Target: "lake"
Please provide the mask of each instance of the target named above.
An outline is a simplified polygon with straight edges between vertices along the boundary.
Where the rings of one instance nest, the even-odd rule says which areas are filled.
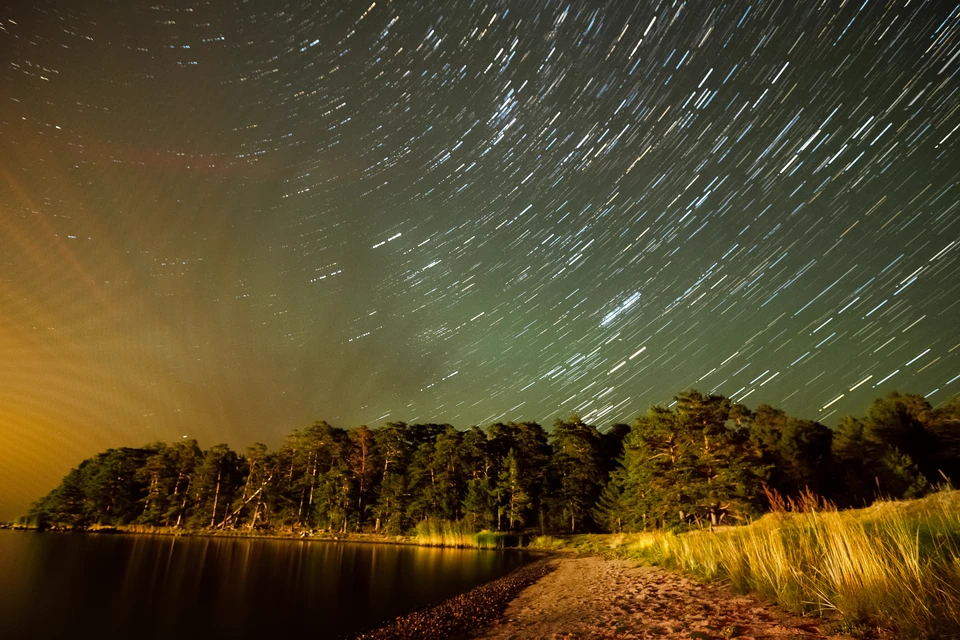
[[[354,633],[457,594],[504,575],[527,560],[521,553],[428,548],[394,545],[314,541],[0,531],[0,637],[30,637],[229,638],[234,639],[284,637],[335,638]]]

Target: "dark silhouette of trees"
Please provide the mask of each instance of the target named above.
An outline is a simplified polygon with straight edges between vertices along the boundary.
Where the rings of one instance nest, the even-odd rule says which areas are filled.
[[[946,478],[955,488],[960,482],[960,396],[954,396],[947,401],[944,406],[924,412],[926,420],[925,427],[934,441],[934,451],[928,460],[936,467],[938,476]]]
[[[876,497],[913,498],[927,493],[935,485],[946,481],[955,484],[960,478],[960,401],[955,396],[939,409],[934,409],[922,396],[892,392],[885,397],[875,400],[864,418],[844,417],[837,429],[832,450],[838,483],[837,499],[841,504],[857,506],[869,502]]]
[[[791,418],[780,410],[761,403],[752,415],[745,416],[751,438],[759,447],[763,455],[763,461],[771,466],[770,487],[783,495],[797,495],[808,489],[818,495],[823,495],[830,489],[831,475],[830,463],[833,433],[829,428],[814,421]]]
[[[548,433],[536,422],[510,422],[459,431],[450,425],[392,422],[378,428],[341,429],[320,421],[290,434],[275,451],[256,443],[241,456],[222,443],[202,451],[195,440],[111,449],[79,463],[54,490],[34,504],[29,515],[39,524],[76,528],[133,524],[178,528],[403,533],[430,521],[458,522],[475,530],[562,532],[698,527],[745,522],[765,511],[767,490],[789,499],[809,490],[843,506],[861,506],[877,498],[912,498],[930,491],[939,483],[960,481],[960,399],[954,398],[936,409],[920,396],[894,393],[875,401],[863,417],[843,417],[835,431],[763,404],[752,411],[721,396],[688,391],[678,394],[669,406],[655,406],[629,426],[615,423],[605,433],[576,416],[557,421]]]

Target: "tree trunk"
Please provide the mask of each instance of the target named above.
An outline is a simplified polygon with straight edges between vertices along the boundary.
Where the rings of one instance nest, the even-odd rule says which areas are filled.
[[[183,478],[182,467],[178,471],[178,475],[176,483],[174,489],[173,496],[177,496],[179,493],[179,486],[182,479]],[[164,519],[164,525],[169,527],[169,514]],[[177,524],[174,526],[179,526],[180,518],[179,513],[178,515]]]
[[[311,484],[309,493],[308,506],[308,511],[312,508],[313,502],[314,490],[316,482],[317,472],[317,459],[315,455],[313,463]]]
[[[214,527],[220,487],[222,472],[222,462],[218,469],[218,473],[217,482],[215,490],[215,497],[214,499],[210,527]]]
[[[257,502],[255,506],[255,510],[249,526],[250,531],[254,529],[256,521],[259,515],[260,509],[262,502],[262,491],[258,493],[258,497]]]
[[[178,513],[177,519],[175,525],[175,527],[179,528],[181,524],[182,518],[186,505],[187,501],[187,497],[184,497],[181,507]]]

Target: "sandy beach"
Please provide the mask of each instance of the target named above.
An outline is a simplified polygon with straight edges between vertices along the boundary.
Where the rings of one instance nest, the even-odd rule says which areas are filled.
[[[534,562],[498,580],[424,610],[400,617],[383,627],[356,637],[368,640],[438,640],[442,638],[486,640],[686,638],[723,640],[728,638],[789,640],[812,639],[851,640],[849,636],[827,634],[822,628],[823,620],[789,615],[751,596],[737,595],[722,585],[701,583],[674,572],[621,560],[608,560],[598,557],[553,557]]]
[[[754,597],[736,595],[723,586],[703,584],[679,574],[626,561],[587,557],[551,559],[554,570],[521,592],[506,608],[505,615],[488,628],[471,637],[486,640],[516,640],[560,638],[764,638],[828,638],[839,640],[848,636],[828,635],[822,631],[819,620],[790,616],[764,604]]]

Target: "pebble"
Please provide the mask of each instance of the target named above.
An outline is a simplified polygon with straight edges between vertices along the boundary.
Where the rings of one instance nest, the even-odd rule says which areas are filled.
[[[503,614],[508,604],[523,590],[553,570],[547,559],[541,559],[524,566],[503,577],[431,607],[399,617],[383,627],[354,636],[355,640],[437,640],[466,638],[472,633],[488,626]]]

